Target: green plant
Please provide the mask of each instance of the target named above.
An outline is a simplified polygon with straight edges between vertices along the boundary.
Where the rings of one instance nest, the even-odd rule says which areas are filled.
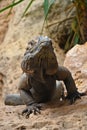
[[[0,8],[0,13],[3,13],[1,12],[8,10],[6,9],[11,9],[18,4],[19,4],[25,0],[20,0],[16,2],[14,1],[16,0],[13,0],[11,4],[1,9]]]
[[[75,17],[72,22],[71,27],[71,32],[66,42],[65,49],[64,47],[65,52],[66,52],[75,45],[78,44],[82,44],[87,41],[87,0],[74,0],[73,2],[74,6],[76,9],[76,13]]]

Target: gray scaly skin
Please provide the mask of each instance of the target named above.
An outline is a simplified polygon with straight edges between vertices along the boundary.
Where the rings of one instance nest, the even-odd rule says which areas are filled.
[[[22,61],[21,66],[23,73],[20,79],[19,86],[18,86],[20,93],[19,95],[16,94],[12,95],[8,95],[5,99],[5,104],[8,105],[17,105],[26,104],[27,108],[21,113],[26,115],[26,117],[30,117],[28,116],[33,112],[35,113],[33,114],[40,113],[41,103],[44,103],[50,101],[55,94],[55,90],[56,92],[58,85],[57,87],[56,81],[63,81],[66,87],[67,92],[67,96],[66,98],[70,100],[71,104],[75,102],[75,100],[81,98],[82,95],[85,95],[85,93],[79,93],[77,90],[75,83],[69,70],[66,68],[62,66],[59,66],[55,55],[54,50],[52,46],[52,41],[50,38],[41,36],[35,41],[35,40],[30,41],[27,48]],[[63,96],[65,96],[61,93],[60,95],[60,97]],[[63,88],[61,86],[61,92],[62,92]]]

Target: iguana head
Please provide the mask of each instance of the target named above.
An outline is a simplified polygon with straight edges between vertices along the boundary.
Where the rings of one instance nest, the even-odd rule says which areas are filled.
[[[57,60],[55,55],[54,50],[52,46],[52,40],[46,36],[45,37],[41,36],[36,40],[33,40],[29,42],[29,46],[31,46],[27,48],[22,61],[21,66],[23,71],[27,73],[32,73],[36,71],[37,70],[38,70],[42,69],[46,74],[51,75],[55,74],[57,72],[58,66]]]

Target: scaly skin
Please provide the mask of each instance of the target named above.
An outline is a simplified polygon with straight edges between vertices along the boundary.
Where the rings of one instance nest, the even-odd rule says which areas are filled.
[[[43,103],[51,100],[55,94],[57,92],[58,92],[59,98],[64,97],[64,90],[62,86],[59,87],[56,82],[57,80],[60,81],[62,80],[64,83],[66,87],[67,92],[67,96],[66,98],[70,100],[71,104],[75,102],[76,99],[81,98],[81,93],[78,92],[74,81],[71,74],[68,69],[62,66],[58,66],[58,63],[55,55],[54,50],[52,46],[52,41],[50,38],[41,36],[35,41],[33,40],[29,42],[28,48],[27,48],[22,61],[21,66],[22,69],[24,73],[23,74],[20,79],[19,86],[20,95],[8,95],[5,100],[5,104],[10,105],[17,105],[26,104],[27,108],[24,110],[22,114],[25,114],[27,118],[33,112],[35,113],[33,114],[40,113],[41,105],[41,103]],[[84,93],[82,94],[84,95],[86,94]]]

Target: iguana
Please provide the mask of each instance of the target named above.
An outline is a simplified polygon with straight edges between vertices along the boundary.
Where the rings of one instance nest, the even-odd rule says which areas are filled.
[[[75,102],[76,99],[81,98],[82,95],[85,95],[85,93],[79,93],[77,90],[77,88],[70,72],[68,69],[62,66],[59,66],[57,60],[56,56],[54,52],[54,49],[52,45],[52,40],[46,36],[39,36],[37,40],[33,40],[29,42],[28,46],[24,55],[21,63],[21,67],[23,71],[23,73],[20,79],[19,85],[18,86],[20,93],[21,94],[7,95],[5,99],[5,104],[8,105],[20,105],[24,104],[27,106],[26,109],[23,110],[22,114],[25,114],[27,118],[32,112],[36,113],[40,113],[41,103],[44,103],[50,101],[57,92],[60,98],[64,96],[64,91],[63,87],[59,87],[57,83],[57,80],[60,81],[62,80],[66,86],[67,94],[66,98],[70,100],[71,104]]]

